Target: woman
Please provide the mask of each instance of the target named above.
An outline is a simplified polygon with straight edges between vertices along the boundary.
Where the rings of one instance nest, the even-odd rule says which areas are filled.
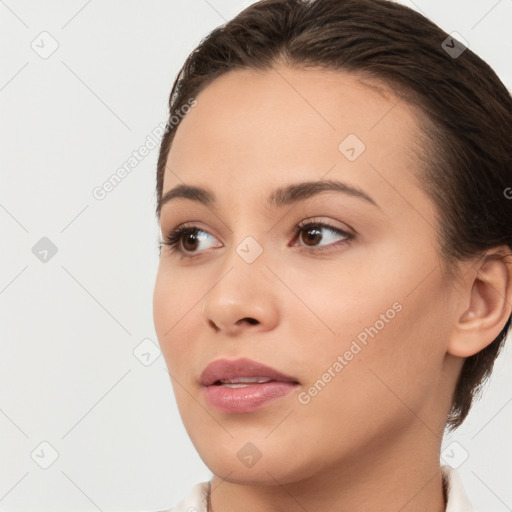
[[[201,458],[213,473],[211,481],[197,484],[173,511],[344,511],[459,512],[472,510],[456,471],[439,460],[444,428],[453,430],[463,422],[507,335],[512,309],[512,204],[510,190],[512,182],[512,98],[491,68],[470,50],[412,9],[384,0],[265,0],[248,7],[233,20],[213,31],[189,56],[171,91],[169,123],[161,145],[157,174],[157,214],[164,237],[154,293],[154,320],[184,425]]]

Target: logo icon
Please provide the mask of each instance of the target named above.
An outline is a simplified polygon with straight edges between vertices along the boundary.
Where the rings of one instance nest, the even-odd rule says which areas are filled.
[[[247,442],[237,453],[237,457],[243,464],[249,468],[251,468],[261,459],[262,455],[261,451],[251,442]]]
[[[58,49],[59,45],[58,41],[49,33],[46,31],[42,31],[31,43],[31,47],[36,54],[43,59],[47,59]]]
[[[47,441],[42,441],[31,453],[31,458],[43,469],[47,469],[58,459],[59,455],[56,449]]]
[[[341,153],[350,161],[354,161],[365,151],[366,147],[364,143],[355,134],[351,133],[339,144],[338,148]]]
[[[263,247],[252,236],[248,236],[237,246],[236,250],[237,254],[249,264],[253,262],[261,255],[263,251]]]
[[[441,454],[441,458],[446,464],[450,466],[454,469],[457,469],[466,461],[469,456],[469,454],[465,448],[461,444],[456,441],[452,441],[447,447],[442,450]]]
[[[56,254],[58,250],[56,245],[47,237],[42,237],[32,248],[32,253],[43,263],[47,263]]]
[[[451,32],[448,37],[444,40],[441,45],[444,50],[454,59],[458,58],[468,47],[468,42],[457,32]]]
[[[133,351],[133,355],[145,366],[147,367],[154,363],[155,360],[160,356],[161,352],[159,347],[149,338],[145,338],[137,345]]]

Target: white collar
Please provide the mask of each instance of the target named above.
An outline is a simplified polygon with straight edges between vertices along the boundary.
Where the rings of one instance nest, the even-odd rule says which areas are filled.
[[[442,472],[446,479],[448,485],[447,500],[447,504],[445,512],[475,512],[467,496],[463,486],[462,481],[457,471],[448,465],[442,465],[441,468]]]
[[[456,470],[447,465],[442,465],[441,469],[448,485],[447,496],[447,504],[445,512],[474,512],[471,504],[466,494],[460,477]],[[173,508],[160,512],[207,512],[208,482],[200,482],[190,489],[186,496]]]

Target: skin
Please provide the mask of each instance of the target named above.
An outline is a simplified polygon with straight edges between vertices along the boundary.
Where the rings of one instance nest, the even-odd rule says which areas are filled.
[[[267,72],[239,70],[220,76],[196,97],[198,103],[180,123],[168,157],[162,192],[182,183],[207,187],[217,195],[215,209],[188,199],[177,199],[163,206],[160,219],[163,237],[183,223],[196,225],[207,234],[205,241],[182,256],[163,245],[154,291],[154,322],[184,425],[201,458],[213,473],[212,507],[215,512],[304,510],[434,512],[445,511],[439,457],[442,435],[453,392],[464,358],[481,350],[498,335],[511,311],[511,267],[491,258],[461,262],[462,277],[456,282],[443,277],[436,237],[438,226],[435,207],[410,171],[419,167],[414,150],[414,136],[419,132],[417,112],[390,92],[376,89],[353,73],[315,69],[301,70],[278,66]],[[223,413],[207,406],[199,380],[200,373],[214,359],[252,358],[296,378],[301,383],[295,391],[245,415]],[[339,179],[370,195],[378,205],[332,190],[281,208],[268,208],[265,198],[277,187],[297,182]],[[374,324],[397,302],[402,308],[308,404],[301,404],[298,399],[348,350],[358,334]],[[309,246],[306,234],[295,235],[292,228],[305,219],[326,222],[356,236],[343,245],[344,237],[325,229]],[[350,162],[337,147],[352,132],[367,146],[357,159]],[[253,263],[247,263],[235,250],[248,235],[256,239],[264,251]],[[263,454],[254,467],[245,467],[236,454],[249,441]]]

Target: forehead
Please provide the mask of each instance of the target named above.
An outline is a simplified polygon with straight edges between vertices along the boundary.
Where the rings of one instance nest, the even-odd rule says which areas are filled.
[[[383,172],[391,181],[410,180],[411,167],[417,165],[413,142],[418,129],[417,112],[383,84],[352,73],[315,68],[299,69],[277,67],[267,71],[239,70],[229,72],[216,79],[196,96],[197,103],[179,124],[169,153],[163,188],[164,192],[181,182],[208,185],[212,188],[225,188],[229,183],[232,190],[239,188],[256,190],[289,181],[303,179],[339,178],[364,187],[374,187],[377,180],[382,187],[382,178],[377,175]]]

